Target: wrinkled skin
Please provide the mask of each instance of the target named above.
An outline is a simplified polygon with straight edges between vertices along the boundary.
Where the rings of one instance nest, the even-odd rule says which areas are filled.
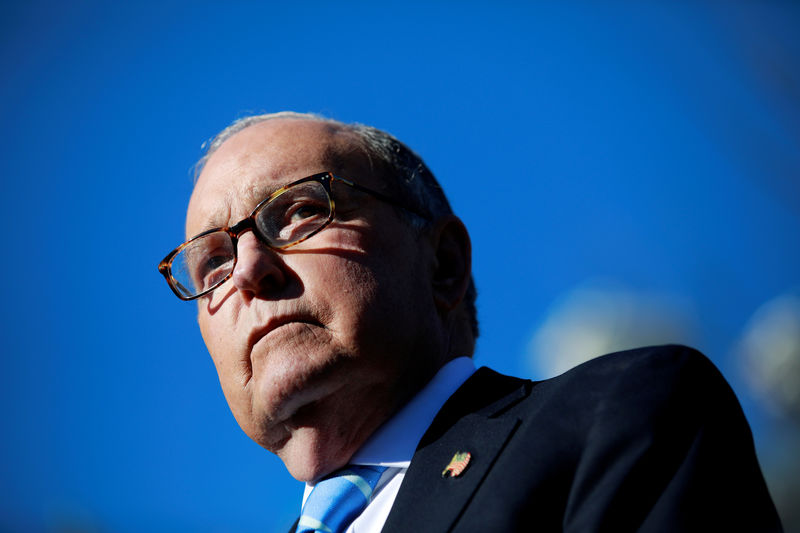
[[[435,269],[435,241],[426,232],[420,236],[401,221],[395,208],[373,197],[341,185],[336,189],[337,216],[330,226],[307,241],[280,253],[267,248],[249,231],[239,239],[237,264],[232,279],[198,302],[198,323],[216,367],[223,391],[238,424],[253,440],[279,456],[296,479],[310,481],[344,465],[370,434],[430,378],[448,357],[432,276]],[[361,149],[355,147],[349,133],[335,133],[325,124],[293,119],[274,119],[253,125],[232,136],[211,156],[197,182],[187,213],[187,238],[211,227],[230,226],[249,215],[250,211],[274,189],[305,176],[329,170],[365,186],[392,194]]]

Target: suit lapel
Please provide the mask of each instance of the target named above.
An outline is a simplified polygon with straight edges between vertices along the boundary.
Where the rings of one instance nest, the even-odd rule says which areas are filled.
[[[529,382],[500,375],[482,367],[447,401],[422,439],[413,458],[383,530],[388,532],[405,531],[446,531],[452,527],[467,505],[494,463],[496,458],[511,437],[519,422],[515,416],[502,416],[503,412],[529,394]],[[466,468],[458,477],[443,477],[442,473],[456,452],[468,452],[472,455]]]

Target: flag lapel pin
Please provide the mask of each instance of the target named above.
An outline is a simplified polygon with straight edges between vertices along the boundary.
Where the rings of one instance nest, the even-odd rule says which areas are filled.
[[[448,473],[452,477],[456,477],[461,475],[467,467],[471,458],[471,452],[459,452],[461,451],[455,453],[447,466],[442,473],[442,477],[447,477]]]

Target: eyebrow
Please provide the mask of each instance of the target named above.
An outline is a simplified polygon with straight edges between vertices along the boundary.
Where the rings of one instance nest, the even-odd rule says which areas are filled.
[[[230,202],[226,200],[223,210],[211,214],[202,225],[200,231],[191,236],[190,239],[192,239],[203,233],[213,230],[221,229],[227,226],[223,224],[221,225],[213,222],[213,221],[225,218],[230,219],[231,211],[231,207]],[[225,199],[229,200],[229,198]]]
[[[268,184],[260,181],[248,189],[246,193],[246,199],[254,202],[253,206],[248,212],[248,216],[256,206],[280,189],[284,187],[306,178],[327,171],[322,169],[322,171],[298,177],[288,178],[282,175],[280,183],[272,179]],[[262,176],[263,180],[268,178],[266,176]]]
[[[229,222],[226,224],[207,222],[202,226],[202,230],[194,235],[192,238],[208,231],[229,228],[242,220],[248,218],[256,207],[258,205],[280,189],[303,178],[298,178],[279,183],[272,182],[267,184],[261,182],[250,187],[239,200],[244,199],[245,202],[253,202],[252,207],[248,210],[246,215],[235,221],[231,220],[231,204],[234,199],[233,194],[226,194],[226,209],[227,213],[219,218],[216,214],[210,218],[213,220],[217,220],[221,218],[226,218]]]

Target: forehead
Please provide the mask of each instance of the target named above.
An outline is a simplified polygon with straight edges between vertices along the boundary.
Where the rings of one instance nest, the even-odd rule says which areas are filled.
[[[271,119],[248,127],[227,139],[209,158],[194,188],[187,213],[186,232],[188,238],[208,228],[228,225],[246,217],[252,208],[272,191],[292,181],[323,171],[340,172],[360,181],[369,181],[365,167],[365,157],[351,133],[323,122],[289,119]]]

